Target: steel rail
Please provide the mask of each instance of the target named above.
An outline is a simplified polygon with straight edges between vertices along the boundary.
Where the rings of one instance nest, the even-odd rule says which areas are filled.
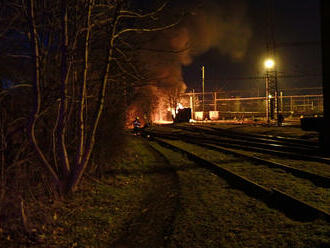
[[[227,169],[216,163],[207,160],[185,149],[179,147],[157,138],[152,137],[152,140],[167,148],[186,155],[189,159],[206,168],[217,175],[223,178],[231,185],[241,190],[250,195],[262,200],[269,206],[277,209],[285,213],[290,217],[301,220],[311,220],[320,218],[330,222],[330,214],[318,208],[296,198],[275,188],[267,188],[256,183]]]
[[[202,147],[217,151],[228,154],[233,155],[244,158],[248,160],[262,164],[270,167],[271,168],[279,168],[284,170],[294,175],[294,176],[302,178],[307,179],[313,182],[316,186],[326,188],[330,188],[330,178],[326,176],[324,176],[309,172],[305,170],[298,169],[285,164],[276,162],[266,159],[251,155],[244,154],[240,152],[231,150],[221,146],[217,145],[209,144],[205,143],[199,144],[201,143],[192,143],[192,144],[198,145]]]
[[[240,141],[242,140],[229,139],[225,139],[217,137],[197,137],[192,135],[186,134],[180,134],[178,133],[174,134],[163,132],[162,133],[158,132],[148,131],[144,131],[147,133],[161,138],[180,139],[186,141],[197,140],[201,143],[209,143],[222,146],[228,148],[250,151],[262,153],[269,154],[277,156],[285,157],[297,160],[302,160],[318,162],[330,164],[330,158],[326,157],[311,155],[307,154],[315,154],[316,152],[312,150],[296,150],[296,152],[288,151],[293,149],[289,147],[271,146],[268,144],[262,144]]]
[[[293,145],[297,144],[301,146],[313,147],[314,148],[319,148],[318,143],[313,141],[310,141],[302,139],[289,137],[276,136],[272,135],[256,134],[252,134],[242,133],[214,127],[210,127],[208,126],[206,127],[212,129],[217,133],[227,133],[238,136],[243,137],[259,138],[261,139],[278,141],[283,142],[285,142],[289,144],[293,144]],[[202,128],[206,126],[198,126]]]
[[[271,167],[280,168],[295,175],[295,176],[311,180],[317,186],[326,188],[330,188],[330,178],[325,176],[320,175],[303,170],[287,165],[259,157],[246,154],[237,151],[231,150],[236,148],[229,149],[212,141],[204,140],[201,143],[199,140],[195,140],[184,136],[181,140],[187,143],[189,143],[213,150],[237,156],[242,157],[251,161],[257,162]],[[175,139],[177,138],[172,136],[160,135],[164,138],[171,139]]]
[[[306,141],[301,139],[289,138],[280,137],[278,136],[264,135],[256,134],[258,135],[245,134],[217,128],[211,127],[206,127],[212,129],[212,130],[205,129],[205,127],[205,126],[198,126],[195,128],[197,126],[184,127],[177,126],[173,126],[173,128],[182,129],[193,131],[201,131],[206,133],[215,135],[216,134],[223,136],[231,137],[235,138],[251,140],[255,141],[259,141],[263,143],[268,143],[270,142],[278,144],[282,144],[298,146],[298,147],[310,149],[316,149],[320,148],[318,147],[316,142]]]

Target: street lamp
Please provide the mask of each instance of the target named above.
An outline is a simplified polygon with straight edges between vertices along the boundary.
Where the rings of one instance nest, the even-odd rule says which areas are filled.
[[[276,64],[274,60],[275,59],[269,58],[264,61],[264,66],[266,70],[265,85],[266,83],[266,98],[265,96],[266,102],[266,115],[268,125],[270,122],[270,116],[272,120],[274,118],[274,114],[276,111],[276,118],[279,126],[280,126],[279,117],[279,110],[278,97],[277,76]]]
[[[264,66],[266,70],[265,85],[266,107],[266,117],[268,125],[270,122],[270,116],[271,106],[270,108],[271,102],[271,98],[270,85],[271,81],[270,76],[271,78],[270,72],[275,66],[275,62],[273,59],[269,58],[265,60],[264,65]]]
[[[203,119],[204,121],[205,102],[205,68],[206,67],[202,66],[202,96],[203,100],[202,104],[203,110]]]
[[[265,59],[264,65],[266,69],[273,69],[275,65],[275,63],[273,59],[267,59],[266,61]]]

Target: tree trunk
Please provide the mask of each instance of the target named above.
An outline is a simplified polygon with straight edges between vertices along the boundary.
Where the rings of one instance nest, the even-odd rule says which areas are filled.
[[[119,6],[118,4],[114,19],[112,27],[111,35],[109,45],[107,60],[103,76],[102,85],[99,94],[98,107],[94,118],[92,130],[89,142],[84,153],[81,161],[78,165],[77,169],[74,170],[72,174],[71,184],[70,185],[69,190],[73,192],[77,190],[77,187],[86,168],[90,159],[91,154],[93,150],[95,143],[95,136],[98,125],[103,111],[106,91],[111,65],[113,59],[114,43],[116,37],[115,35],[119,19],[120,4]]]
[[[85,42],[84,66],[83,71],[83,80],[81,88],[80,98],[79,111],[79,140],[78,157],[76,163],[77,165],[81,164],[81,162],[83,158],[85,142],[86,137],[85,136],[85,127],[84,112],[85,108],[87,83],[88,68],[89,46],[90,42],[91,22],[91,13],[93,5],[93,0],[89,0],[89,5],[87,21],[86,26],[87,28]]]
[[[41,106],[41,93],[40,70],[40,53],[38,37],[36,26],[34,7],[34,0],[27,0],[27,8],[29,23],[31,42],[33,56],[34,72],[33,85],[34,105],[33,110],[31,114],[31,118],[28,129],[29,131],[30,141],[36,152],[40,160],[50,173],[57,186],[60,186],[60,181],[56,173],[50,164],[42,151],[39,146],[36,137],[35,130],[37,121],[39,117]]]
[[[68,22],[68,16],[67,11],[66,0],[61,0],[62,20],[62,46],[61,53],[62,51],[61,74],[61,96],[59,113],[56,133],[56,137],[57,141],[56,143],[58,150],[57,154],[60,159],[60,170],[62,175],[66,178],[69,176],[70,170],[70,165],[67,151],[65,138],[66,136],[66,122],[68,111],[67,112],[68,106],[68,101],[67,97],[68,87],[68,73],[69,75],[67,59],[68,39],[68,26],[67,28]]]

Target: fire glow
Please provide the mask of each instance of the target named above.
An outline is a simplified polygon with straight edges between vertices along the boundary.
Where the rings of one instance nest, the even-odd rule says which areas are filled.
[[[177,105],[175,108],[171,108],[169,105],[167,108],[167,112],[164,112],[159,106],[159,108],[155,113],[153,116],[153,122],[157,124],[169,124],[173,123],[173,120],[176,116],[178,113],[180,109],[184,109],[184,107],[182,103],[177,103]],[[171,118],[172,120],[170,120]]]
[[[181,103],[177,103],[177,105],[175,109],[170,107],[168,109],[169,112],[171,112],[173,118],[175,118],[178,113],[179,109],[184,109],[184,107]]]
[[[158,120],[154,121],[155,124],[171,124],[174,122],[172,121]]]
[[[130,109],[128,111],[128,121],[130,124],[135,115],[143,118],[146,112],[148,116],[147,122],[164,123],[171,122],[177,116],[178,110],[190,106],[194,115],[194,110],[191,104],[179,98],[180,93],[184,93],[187,87],[182,74],[182,67],[191,65],[195,58],[207,52],[211,49],[216,49],[222,56],[228,56],[235,61],[244,57],[248,47],[248,42],[252,34],[251,29],[249,25],[247,8],[243,3],[239,5],[239,11],[237,11],[237,5],[236,1],[206,1],[209,2],[200,6],[198,4],[188,10],[186,4],[178,4],[178,8],[179,12],[183,11],[192,14],[187,14],[179,24],[172,28],[164,30],[157,35],[150,37],[150,41],[145,43],[137,59],[141,64],[145,65],[147,81],[151,80],[154,84],[143,87],[139,87],[135,93],[135,98],[131,103]],[[192,118],[199,121],[204,119],[207,115],[200,113],[195,114]],[[174,106],[178,101],[182,102]],[[220,13],[227,13],[223,15]]]

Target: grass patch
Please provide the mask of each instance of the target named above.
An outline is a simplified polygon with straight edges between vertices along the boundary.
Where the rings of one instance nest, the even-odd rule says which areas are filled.
[[[25,243],[13,238],[7,240],[5,230],[0,231],[0,247],[110,247],[114,248],[141,247],[195,248],[200,247],[216,248],[221,247],[293,247],[297,248],[308,247],[326,247],[329,243],[328,237],[330,230],[329,225],[322,221],[317,221],[304,223],[293,221],[286,216],[238,190],[232,188],[222,179],[190,161],[186,157],[162,147],[153,142],[149,143],[155,148],[164,153],[170,162],[149,147],[144,139],[129,135],[124,153],[104,165],[102,178],[85,177],[78,192],[63,202],[45,203],[29,203],[29,210],[43,211],[47,213],[48,219],[43,219],[36,228],[36,240]]]
[[[38,247],[118,247],[124,244],[128,247],[138,243],[138,247],[148,247],[148,243],[156,247],[165,242],[163,238],[168,231],[167,222],[172,219],[173,212],[175,208],[175,201],[176,185],[175,172],[171,171],[165,161],[156,155],[143,138],[129,136],[122,156],[116,156],[116,159],[103,166],[104,173],[101,178],[85,177],[78,192],[62,202],[56,202],[50,205],[30,205],[30,210],[37,211],[41,208],[47,212],[48,221],[43,220],[36,228],[34,240],[28,243],[22,240],[16,240],[12,237],[8,240],[4,231],[0,233],[0,247],[18,247],[26,245],[34,245]]]

